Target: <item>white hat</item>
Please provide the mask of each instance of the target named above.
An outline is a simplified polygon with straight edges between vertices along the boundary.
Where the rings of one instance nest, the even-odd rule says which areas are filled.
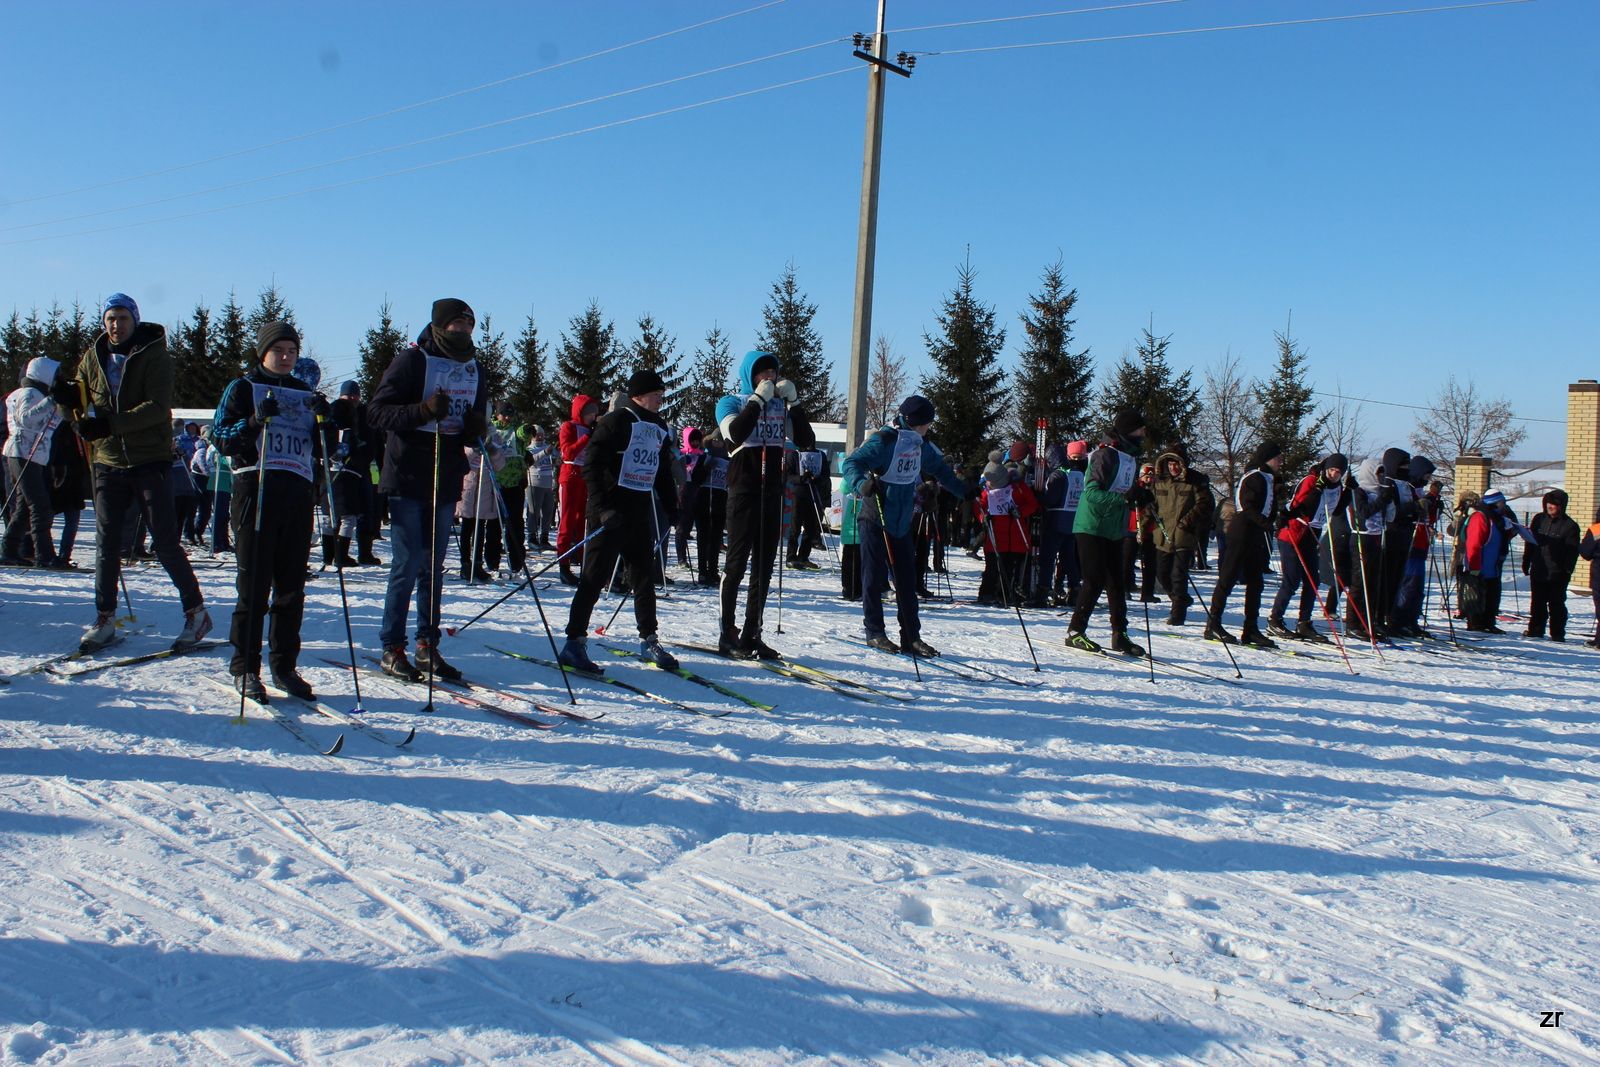
[[[59,367],[59,362],[43,356],[32,359],[27,365],[24,377],[40,382],[47,388],[52,385]]]

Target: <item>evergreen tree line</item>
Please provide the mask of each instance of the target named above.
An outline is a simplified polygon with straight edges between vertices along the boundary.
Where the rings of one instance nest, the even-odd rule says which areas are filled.
[[[939,410],[938,439],[949,456],[961,463],[980,464],[989,451],[1014,439],[1032,443],[1040,419],[1048,441],[1094,440],[1119,410],[1135,408],[1145,412],[1149,451],[1184,441],[1197,463],[1231,488],[1254,444],[1269,439],[1284,445],[1287,470],[1303,471],[1326,445],[1329,413],[1316,410],[1306,375],[1306,353],[1287,331],[1275,335],[1279,360],[1267,379],[1247,382],[1230,358],[1195,382],[1194,371],[1173,365],[1170,335],[1157,334],[1153,320],[1096,386],[1093,356],[1074,342],[1077,290],[1068,283],[1061,261],[1047,265],[1019,317],[1022,333],[1014,370],[1000,365],[1008,331],[976,291],[977,271],[967,258],[922,339],[932,367],[916,386]],[[495,397],[508,399],[520,418],[550,429],[568,416],[571,397],[580,393],[607,399],[638,368],[653,368],[668,384],[665,415],[673,425],[713,426],[716,401],[733,388],[736,359],[730,337],[715,324],[691,352],[648,312],[625,335],[593,300],[565,324],[552,348],[532,310],[510,343],[488,313],[478,322],[478,358]],[[169,344],[177,363],[174,406],[205,407],[215,404],[228,381],[253,365],[255,329],[274,318],[294,322],[294,311],[275,285],[267,286],[247,313],[232,292],[218,311],[199,303],[188,318],[169,327]],[[792,263],[771,286],[754,347],[774,351],[816,420],[841,421],[846,414],[814,323],[817,307],[800,288]],[[100,328],[89,312],[77,305],[11,317],[0,329],[0,388],[13,389],[28,359],[48,355],[70,369]],[[385,300],[358,347],[362,393],[369,397],[388,363],[414,339]],[[879,339],[874,389],[898,393],[908,384],[886,341]],[[874,417],[892,414],[899,397],[884,395],[871,400]],[[322,388],[332,394],[340,383],[329,380]]]

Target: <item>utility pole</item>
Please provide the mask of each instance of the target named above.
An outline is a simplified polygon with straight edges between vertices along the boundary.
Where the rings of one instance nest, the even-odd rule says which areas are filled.
[[[904,67],[887,61],[886,0],[878,0],[877,28],[872,40],[872,53],[862,52],[863,35],[857,35],[854,55],[870,64],[867,99],[865,140],[858,236],[858,252],[846,432],[846,450],[853,450],[864,441],[871,347],[872,313],[885,73],[890,70],[909,78],[914,58],[900,57]]]

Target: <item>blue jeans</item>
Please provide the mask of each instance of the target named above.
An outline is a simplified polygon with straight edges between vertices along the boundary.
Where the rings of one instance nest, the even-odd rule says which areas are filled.
[[[406,628],[413,590],[418,594],[417,641],[436,645],[439,637],[436,591],[442,579],[444,559],[450,533],[453,504],[442,504],[433,518],[434,537],[431,561],[428,546],[429,502],[392,495],[389,499],[391,563],[379,641],[384,649],[405,648]]]
[[[1297,545],[1277,540],[1281,571],[1281,578],[1268,620],[1283,625],[1285,612],[1296,591],[1299,590],[1298,619],[1299,624],[1308,624],[1311,620],[1313,604],[1319,582],[1317,545],[1314,541],[1308,545],[1303,541]]]
[[[861,561],[861,582],[865,629],[869,636],[885,633],[882,593],[890,586],[889,548],[893,556],[893,578],[901,643],[907,644],[920,638],[915,547],[911,535],[889,536],[887,550],[883,527],[862,517],[858,521]]]
[[[1415,626],[1419,623],[1426,591],[1426,569],[1427,549],[1412,548],[1407,557],[1397,592],[1393,613],[1394,620],[1400,625]]]

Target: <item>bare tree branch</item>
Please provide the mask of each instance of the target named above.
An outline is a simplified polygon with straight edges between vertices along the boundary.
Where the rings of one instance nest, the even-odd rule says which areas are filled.
[[[1417,451],[1434,459],[1441,468],[1453,470],[1456,457],[1470,452],[1482,455],[1493,463],[1503,461],[1527,436],[1527,431],[1518,424],[1508,402],[1502,398],[1490,400],[1479,394],[1472,379],[1463,385],[1452,375],[1430,403],[1429,410],[1418,418],[1411,440]]]
[[[1205,371],[1204,382],[1200,391],[1201,408],[1197,422],[1197,441],[1192,460],[1203,470],[1225,485],[1230,496],[1257,441],[1257,426],[1260,416],[1260,403],[1250,379],[1241,372],[1239,358],[1231,356],[1231,351]]]
[[[905,357],[895,355],[889,340],[880,334],[876,341],[870,363],[867,402],[868,421],[876,426],[886,425],[910,386]]]
[[[1338,452],[1344,454],[1354,464],[1359,458],[1367,455],[1368,446],[1367,439],[1369,431],[1360,401],[1344,399],[1340,383],[1336,380],[1335,391],[1339,396],[1329,413],[1329,418],[1324,430],[1324,441],[1328,452]]]

